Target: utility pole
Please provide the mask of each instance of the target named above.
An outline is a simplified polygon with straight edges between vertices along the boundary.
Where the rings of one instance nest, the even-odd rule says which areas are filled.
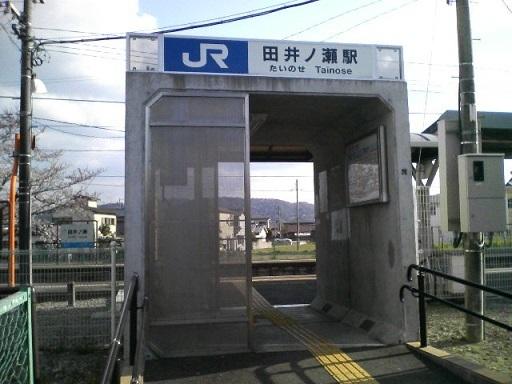
[[[277,207],[278,221],[278,225],[279,237],[281,237],[282,231],[281,216],[281,212],[279,204]]]
[[[20,284],[32,284],[32,267],[31,210],[31,170],[32,128],[31,124],[32,104],[32,89],[31,85],[32,77],[32,63],[33,41],[31,26],[32,0],[24,0],[24,9],[19,20],[19,36],[22,42],[21,53],[21,78],[20,101],[20,139],[19,162],[19,187],[18,194],[19,216]]]
[[[299,251],[300,243],[300,238],[299,234],[300,232],[300,227],[299,208],[299,188],[298,179],[296,179],[296,214],[297,220],[296,218],[297,224],[297,235],[296,237],[297,251]]]
[[[459,59],[459,116],[461,147],[461,153],[481,153],[481,133],[477,118],[474,77],[470,15],[468,0],[457,0],[456,3]],[[481,233],[464,233],[464,243],[465,279],[476,283],[483,284],[483,255],[480,243]],[[473,343],[483,340],[483,321],[470,315],[466,315],[466,338]],[[465,286],[465,307],[478,313],[483,313],[483,291]]]

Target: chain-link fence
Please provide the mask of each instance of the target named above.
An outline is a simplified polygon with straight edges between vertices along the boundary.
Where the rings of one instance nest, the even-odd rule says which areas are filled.
[[[464,278],[464,251],[462,245],[457,245],[457,233],[443,231],[440,226],[440,202],[439,195],[429,197],[429,187],[416,187],[417,244],[418,262],[425,266],[457,277]],[[484,264],[484,283],[494,288],[512,292],[512,225],[506,231],[486,236],[482,241],[482,245]],[[446,298],[463,298],[465,286],[440,278],[428,277],[427,288],[431,294]]]
[[[496,241],[497,238],[512,242],[512,235],[510,230],[494,236],[493,242],[483,246],[484,276],[484,283],[491,287],[510,292],[512,292],[512,247],[501,241]],[[464,251],[461,246],[455,248],[452,242],[442,242],[443,239],[450,238],[449,233],[436,237],[442,241],[432,244],[430,248],[423,248],[419,254],[419,262],[428,267],[457,277],[464,278]],[[464,294],[464,288],[462,285],[442,279],[432,277],[428,282],[428,288],[431,293],[441,297],[450,298],[462,297]],[[440,228],[434,227],[430,227],[431,232],[441,232]],[[431,237],[435,239],[436,235]]]
[[[37,300],[36,309],[39,345],[41,349],[85,349],[101,347],[109,343],[113,333],[116,308],[122,302],[123,274],[123,249],[118,247],[111,248],[32,250],[32,269],[31,278],[35,291]],[[16,253],[16,282],[28,281],[25,264],[27,258],[20,252]],[[7,254],[3,253],[0,263],[0,284],[7,284]]]
[[[0,290],[0,383],[19,384],[30,384],[34,382],[32,351],[31,305],[31,291],[27,288],[23,288],[19,292],[13,293],[5,297]]]
[[[488,323],[484,323],[484,340],[476,344],[469,342],[466,338],[466,314],[449,307],[432,301],[427,305],[429,343],[434,346],[462,356],[467,359],[503,373],[512,374],[512,370],[508,360],[512,352],[512,336],[509,332]],[[429,187],[417,187],[416,192],[417,246],[418,262],[426,267],[464,279],[465,258],[462,244],[458,245],[460,239],[457,233],[443,231],[440,226],[440,196],[429,196]],[[508,292],[512,292],[512,225],[506,231],[485,236],[482,240],[484,284]],[[426,289],[430,294],[462,304],[466,290],[463,285],[427,274]],[[484,296],[484,314],[496,320],[511,325],[512,302],[487,293]]]

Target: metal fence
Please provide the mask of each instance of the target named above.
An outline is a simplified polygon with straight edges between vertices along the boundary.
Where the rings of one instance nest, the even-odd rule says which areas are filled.
[[[0,299],[0,383],[21,384],[30,384],[34,382],[32,335],[31,300],[31,290],[28,288],[23,288],[19,291],[11,294],[4,298]]]
[[[455,233],[442,231],[439,225],[440,219],[440,201],[438,196],[429,196],[429,187],[416,187],[417,248],[418,258],[418,263],[426,267],[464,279],[464,254],[462,246],[454,247]],[[483,248],[484,258],[484,284],[512,293],[512,225],[504,232],[493,234],[492,238],[487,237]],[[430,277],[427,281],[427,292],[446,298],[454,298],[463,297],[465,288],[461,285],[441,278]]]
[[[122,302],[123,274],[123,249],[116,247],[109,248],[32,250],[32,280],[37,300],[36,309],[39,345],[41,349],[83,349],[103,347],[109,344],[114,331],[117,308]],[[7,255],[2,253],[0,261],[0,284],[7,285]],[[18,282],[21,270],[19,260],[23,260],[23,254],[18,252],[16,256],[16,273]]]

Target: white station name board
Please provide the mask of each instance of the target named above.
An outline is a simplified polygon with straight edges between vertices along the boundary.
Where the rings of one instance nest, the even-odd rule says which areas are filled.
[[[402,47],[394,46],[362,45],[321,42],[308,42],[260,40],[242,40],[211,38],[167,36],[159,35],[158,43],[159,70],[164,72],[181,73],[194,73],[228,75],[242,75],[274,77],[339,79],[377,79],[402,80]],[[148,70],[143,67],[128,63],[128,70]],[[144,39],[143,35],[130,35],[128,39]],[[134,62],[140,61],[140,55],[136,56],[134,51]],[[148,39],[155,40],[155,35],[146,35]],[[149,70],[157,70],[153,67]]]

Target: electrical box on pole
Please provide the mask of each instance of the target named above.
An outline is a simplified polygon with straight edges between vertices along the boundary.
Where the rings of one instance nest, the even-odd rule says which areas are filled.
[[[504,169],[504,154],[483,154],[463,154],[458,156],[459,199],[460,203],[460,223],[461,231],[466,233],[475,232],[501,232],[506,230],[506,209],[505,188],[503,179]]]

